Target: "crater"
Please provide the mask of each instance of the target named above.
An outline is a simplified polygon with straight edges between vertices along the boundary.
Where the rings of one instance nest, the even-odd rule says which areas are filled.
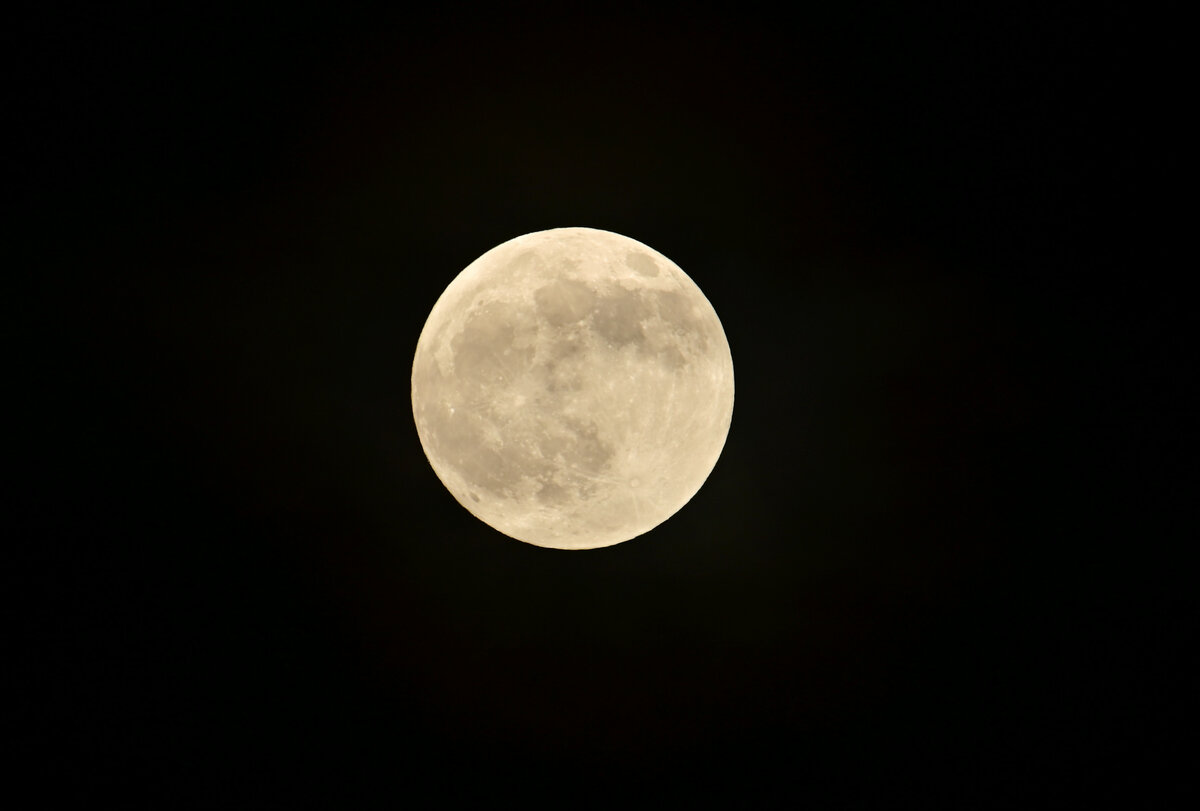
[[[625,264],[638,275],[645,277],[653,277],[659,275],[659,269],[657,264],[653,258],[647,254],[642,252],[629,252],[625,258]]]
[[[507,270],[511,273],[515,274],[519,274],[526,270],[534,267],[537,263],[537,256],[535,252],[531,250],[525,250],[516,256],[509,262]]]

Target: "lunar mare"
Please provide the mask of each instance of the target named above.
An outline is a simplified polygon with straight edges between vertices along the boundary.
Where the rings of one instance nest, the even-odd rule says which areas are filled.
[[[421,444],[436,474],[461,506],[498,531],[529,544],[564,549],[596,548],[623,542],[653,529],[682,508],[703,485],[721,453],[730,426],[734,396],[732,360],[725,333],[714,309],[694,282],[668,258],[638,241],[614,233],[590,228],[559,228],[520,236],[490,250],[463,270],[438,298],[419,338],[412,368],[412,407]]]

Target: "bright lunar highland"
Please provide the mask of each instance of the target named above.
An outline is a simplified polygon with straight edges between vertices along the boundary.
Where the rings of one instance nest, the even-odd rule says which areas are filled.
[[[696,494],[717,462],[730,426],[734,400],[733,365],[727,338],[712,306],[694,282],[669,259],[644,244],[616,233],[587,228],[558,228],[520,236],[491,249],[461,272],[438,299],[419,337],[412,370],[412,407],[421,444],[438,478],[466,509],[498,531],[530,544],[563,549],[586,549],[614,545],[645,533],[672,516]]]

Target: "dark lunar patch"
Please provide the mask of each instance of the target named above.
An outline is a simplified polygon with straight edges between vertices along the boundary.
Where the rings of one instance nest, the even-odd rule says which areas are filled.
[[[568,419],[566,423],[574,435],[562,452],[563,459],[570,467],[583,472],[597,474],[607,468],[614,455],[613,449],[599,438],[596,426],[576,420]]]
[[[643,340],[643,331],[641,321],[650,315],[650,309],[640,294],[627,291],[620,291],[614,295],[604,297],[598,300],[593,319],[593,326],[600,335],[612,343],[619,346]]]
[[[477,384],[511,380],[530,365],[533,355],[532,347],[519,348],[513,345],[519,329],[528,330],[531,325],[522,322],[515,307],[506,303],[492,302],[479,309],[470,316],[463,331],[452,339],[455,375],[460,381]]]
[[[520,474],[510,460],[495,449],[483,446],[478,436],[468,442],[449,442],[451,453],[446,457],[468,482],[497,495],[520,480]]]
[[[469,483],[494,495],[502,496],[508,493],[523,480],[540,472],[542,468],[526,454],[509,452],[503,453],[496,449],[477,446],[472,453],[460,458],[455,466]]]
[[[583,387],[583,378],[578,370],[568,365],[561,365],[551,362],[545,366],[542,384],[546,392],[553,393],[567,391],[580,391]]]
[[[568,500],[569,494],[567,490],[558,484],[551,482],[547,482],[541,486],[537,494],[537,498],[540,503],[548,505],[560,505],[564,503]]]
[[[550,360],[554,362],[565,360],[580,354],[584,350],[584,345],[581,339],[576,336],[571,336],[554,341],[547,353]]]
[[[545,390],[551,392],[566,390],[579,390],[584,386],[577,357],[584,349],[584,344],[577,336],[557,339],[545,350],[546,364],[537,370]]]
[[[672,370],[677,370],[688,364],[687,360],[676,346],[666,346],[658,354],[658,358],[663,365]]]
[[[539,314],[552,325],[561,326],[579,321],[591,312],[595,299],[595,293],[586,285],[573,279],[557,279],[538,289],[535,294],[535,301]]]
[[[657,264],[652,257],[647,254],[639,252],[631,252],[626,255],[625,260],[626,265],[632,269],[635,273],[645,277],[653,277],[658,275],[659,271]]]
[[[668,291],[658,290],[653,293],[658,312],[662,319],[673,327],[688,327],[693,320],[691,303],[686,296],[677,291]]]
[[[564,424],[565,430],[558,428],[552,431],[545,431],[537,439],[538,449],[546,460],[559,459],[573,474],[598,475],[608,468],[615,454],[612,448],[601,440],[594,425],[574,419],[565,419]]]
[[[696,314],[692,303],[686,295],[675,291],[655,291],[653,295],[659,315],[676,334],[687,335],[701,351],[707,349],[708,332],[702,316]]]
[[[472,488],[500,496],[522,479],[539,471],[538,463],[526,453],[501,452],[487,443],[483,429],[487,417],[458,409],[453,412],[447,409],[434,414],[427,433],[437,457],[444,460],[462,475]]]
[[[539,450],[546,459],[554,459],[558,454],[564,453],[568,447],[569,441],[565,435],[542,432],[537,438],[537,442]]]

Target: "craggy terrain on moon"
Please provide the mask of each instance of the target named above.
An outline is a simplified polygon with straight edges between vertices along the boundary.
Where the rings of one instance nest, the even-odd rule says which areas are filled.
[[[420,439],[434,470],[456,499],[482,520],[505,534],[536,545],[575,549],[608,546],[642,534],[671,516],[696,493],[716,463],[729,429],[733,404],[733,371],[729,347],[716,313],[694,282],[667,258],[630,238],[595,229],[571,228],[538,232],[513,239],[480,257],[455,279],[435,305],[418,342],[412,373],[413,411]]]

